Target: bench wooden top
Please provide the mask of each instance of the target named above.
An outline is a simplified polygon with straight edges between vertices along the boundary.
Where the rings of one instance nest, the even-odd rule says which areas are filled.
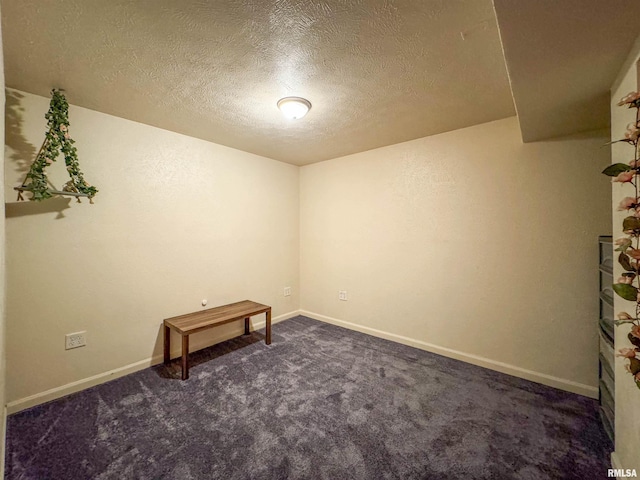
[[[164,325],[174,330],[182,335],[188,335],[214,326],[232,322],[269,311],[272,307],[247,300],[240,302],[173,317],[164,320]]]

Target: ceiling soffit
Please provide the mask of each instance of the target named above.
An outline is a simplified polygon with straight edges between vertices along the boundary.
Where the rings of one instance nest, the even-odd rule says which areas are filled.
[[[524,141],[528,142],[609,127],[609,90],[634,41],[640,33],[640,3],[636,0],[494,0],[494,4],[515,104]]]

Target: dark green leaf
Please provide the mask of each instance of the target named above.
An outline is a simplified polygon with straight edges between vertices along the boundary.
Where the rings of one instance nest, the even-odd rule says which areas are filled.
[[[612,165],[611,165],[604,169],[602,172],[604,174],[611,177],[614,177],[618,175],[623,172],[631,170],[631,168],[629,165],[622,163],[617,163]]]
[[[640,348],[640,339],[634,336],[630,333],[629,332],[628,337],[629,341],[635,346]]]
[[[637,301],[638,290],[636,287],[623,283],[613,284],[613,290],[621,297],[626,300],[633,301]]]
[[[632,374],[634,375],[640,372],[640,360],[639,360],[635,358],[631,358],[630,361],[630,369]]]
[[[618,258],[619,262],[626,271],[635,271],[635,270],[631,265],[629,256],[624,253],[621,253]]]
[[[623,231],[625,232],[629,232],[636,231],[640,230],[640,218],[632,217],[634,216],[628,216],[630,217],[626,217],[623,221]]]

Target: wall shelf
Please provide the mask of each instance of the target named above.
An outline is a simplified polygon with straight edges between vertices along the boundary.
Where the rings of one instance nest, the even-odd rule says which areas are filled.
[[[82,197],[89,197],[89,195],[87,194],[76,192],[63,191],[51,189],[49,189],[46,191],[53,195],[65,196]],[[33,190],[28,187],[14,187],[14,190],[21,192],[29,192]]]

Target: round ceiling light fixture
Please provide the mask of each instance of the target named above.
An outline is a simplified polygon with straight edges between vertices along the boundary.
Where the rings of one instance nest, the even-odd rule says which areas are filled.
[[[277,106],[287,118],[292,119],[299,119],[305,116],[311,107],[311,103],[307,100],[303,98],[299,97],[286,97],[281,99],[277,102]]]

